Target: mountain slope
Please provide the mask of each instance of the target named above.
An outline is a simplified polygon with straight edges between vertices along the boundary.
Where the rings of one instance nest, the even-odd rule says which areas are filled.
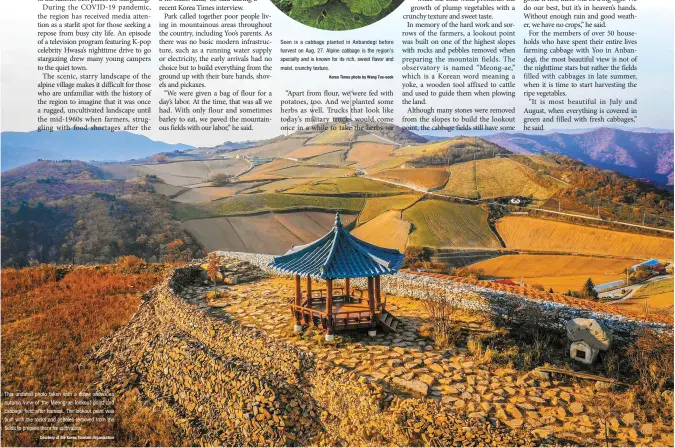
[[[122,131],[117,132],[101,131],[68,131],[46,132],[30,131],[32,132],[2,132],[1,136],[2,144],[2,167],[3,171],[41,159],[59,160],[64,159],[74,159],[86,161],[99,160],[121,161],[148,156],[160,152],[170,152],[176,150],[192,149],[192,146],[181,144],[169,144],[159,141],[154,141],[145,136]]]
[[[551,152],[568,156],[603,169],[611,169],[633,177],[647,179],[655,183],[673,185],[673,132],[651,133],[628,131],[605,128],[600,128],[589,132],[574,134],[555,133],[544,135],[514,134],[501,133],[484,138],[515,153],[534,153]]]

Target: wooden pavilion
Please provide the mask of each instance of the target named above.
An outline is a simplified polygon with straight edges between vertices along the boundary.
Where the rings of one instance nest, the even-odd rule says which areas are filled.
[[[269,266],[281,272],[295,275],[295,297],[291,300],[290,307],[295,320],[294,330],[302,331],[303,325],[312,325],[322,328],[326,331],[326,340],[331,341],[334,337],[335,331],[355,329],[367,329],[370,336],[375,336],[378,327],[385,331],[395,331],[399,320],[385,310],[386,303],[381,302],[380,276],[395,273],[400,269],[404,256],[398,250],[379,247],[356,238],[345,230],[337,212],[334,226],[325,236],[307,245],[295,246],[283,256],[275,257]],[[352,288],[350,281],[354,278],[367,278],[367,291]],[[313,279],[325,281],[325,288],[313,288]],[[342,279],[344,287],[336,287],[333,281]],[[301,289],[303,276],[305,280],[305,290]]]

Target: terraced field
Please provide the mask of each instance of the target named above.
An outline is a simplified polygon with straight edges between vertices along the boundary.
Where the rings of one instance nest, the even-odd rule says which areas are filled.
[[[674,295],[674,283],[673,278],[651,282],[642,287],[631,297],[624,301],[617,302],[617,305],[632,307],[638,310],[644,310],[646,301],[648,309],[657,310],[664,310],[673,307]]]
[[[255,182],[238,182],[222,187],[215,187],[211,186],[194,188],[189,189],[182,194],[174,198],[174,201],[184,203],[198,203],[207,202],[226,197],[234,196],[235,195],[242,191],[253,188],[261,183]]]
[[[344,159],[347,149],[342,149],[344,150],[335,151],[323,154],[306,160],[307,164],[320,165],[325,165],[342,166],[346,165]]]
[[[298,165],[276,170],[270,173],[282,177],[304,177],[302,178],[312,177],[316,178],[321,177],[346,177],[354,174],[353,170],[342,168],[333,168],[319,167],[308,165]]]
[[[301,147],[287,154],[287,158],[305,159],[341,150],[344,151],[344,149],[337,146],[331,145],[310,145]]]
[[[203,182],[207,182],[212,175],[219,173],[234,175],[240,174],[250,167],[244,159],[232,159],[224,159],[195,161],[175,162],[162,164],[142,165],[137,167],[142,174],[148,174],[157,176],[167,184],[178,186],[184,186],[198,184]]]
[[[541,219],[519,216],[506,216],[497,222],[497,231],[504,240],[508,248],[525,250],[550,251],[596,255],[612,255],[622,257],[629,255],[638,259],[656,258],[669,260],[673,259],[673,239],[621,232]]]
[[[288,190],[298,185],[317,181],[316,179],[308,178],[292,178],[288,179],[284,179],[266,183],[254,188],[246,192],[265,192],[274,193]]]
[[[308,141],[307,144],[310,145],[337,144],[350,142],[354,136],[355,131],[348,129],[337,129],[335,130],[329,130],[325,131]]]
[[[404,164],[408,161],[408,157],[390,157],[387,159],[382,161],[368,167],[366,171],[371,175],[375,175],[383,171],[389,170],[395,168],[397,168]]]
[[[392,145],[388,145],[375,143],[355,143],[349,151],[346,162],[355,164],[354,167],[366,169],[380,162],[387,160],[392,152],[396,147]]]
[[[202,204],[195,204],[175,203],[174,212],[177,218],[184,221],[194,219],[233,215],[252,214],[273,211],[277,212],[307,210],[325,210],[333,213],[337,211],[357,213],[363,207],[364,199],[356,197],[352,198],[340,197],[268,193],[264,194],[242,194]]]
[[[254,156],[266,158],[279,157],[284,157],[289,153],[303,146],[308,139],[309,138],[286,138],[279,141],[266,144],[256,147],[242,149],[229,153],[233,155],[238,155],[249,154]]]
[[[184,222],[184,226],[208,251],[219,250],[238,251],[279,255],[285,253],[294,245],[306,244],[322,236],[332,227],[335,217],[334,213],[310,212],[294,212],[280,214],[270,213],[248,216],[222,217],[192,220]],[[345,224],[352,222],[356,215],[343,214],[342,217]]]
[[[99,167],[103,173],[105,179],[122,180],[127,180],[142,176],[144,175],[138,167],[130,164],[106,164]]]
[[[414,194],[408,194],[404,195],[400,195],[385,197],[371,198],[367,199],[364,207],[359,216],[359,225],[362,225],[381,214],[389,210],[403,210],[409,207],[422,198],[422,195]]]
[[[379,246],[398,249],[399,251],[404,252],[406,247],[411,227],[411,223],[401,219],[401,212],[392,210],[381,214],[364,225],[358,227],[351,233],[361,239]]]
[[[547,289],[551,288],[556,292],[564,293],[570,290],[580,290],[585,281],[591,277],[596,285],[624,278],[623,270],[635,264],[635,260],[578,256],[522,254],[524,255],[506,255],[473,264],[470,268],[482,270],[486,276],[498,278],[507,278],[533,285],[541,285]]]
[[[272,179],[279,179],[285,177],[277,173],[278,170],[295,166],[299,163],[290,160],[278,159],[267,163],[257,166],[247,173],[239,177],[239,180],[246,181]]]
[[[449,178],[448,170],[444,168],[401,168],[397,169],[392,169],[384,171],[378,174],[378,177],[402,183],[418,185],[429,190],[435,190],[439,189],[445,185]]]
[[[303,194],[349,194],[364,193],[383,194],[402,193],[407,191],[405,189],[364,178],[358,177],[341,178],[327,179],[303,184],[288,190],[288,193]]]
[[[184,187],[180,187],[159,182],[153,182],[151,185],[156,193],[161,194],[165,196],[170,197],[177,194],[187,189]]]
[[[499,197],[521,196],[526,197],[532,196],[534,199],[545,200],[551,197],[560,187],[555,181],[543,178],[532,171],[506,158],[491,158],[451,165],[449,168],[450,178],[442,192],[448,195],[471,198],[479,197],[483,199]]]
[[[452,203],[439,200],[424,200],[417,203],[403,212],[403,219],[412,223],[414,227],[408,245],[419,246],[425,246],[437,248],[500,248],[501,246],[497,238],[492,232],[487,223],[487,213],[479,207],[475,206]]]

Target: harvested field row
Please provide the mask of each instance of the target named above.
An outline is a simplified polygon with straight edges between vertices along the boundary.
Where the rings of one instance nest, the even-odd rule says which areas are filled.
[[[195,204],[175,203],[174,210],[176,217],[181,220],[186,220],[233,215],[251,214],[274,211],[306,210],[310,209],[331,211],[358,212],[362,207],[365,201],[361,198],[329,197],[305,195],[267,193],[265,194],[244,194],[201,204]]]
[[[383,171],[379,173],[379,177],[408,184],[415,184],[429,190],[435,190],[441,188],[448,182],[449,176],[448,171],[444,168],[401,168]]]
[[[335,217],[334,213],[316,212],[295,212],[278,214],[270,213],[249,216],[223,217],[192,220],[184,222],[185,227],[208,251],[221,250],[280,255],[286,252],[294,245],[306,244],[319,238],[329,231],[333,224]],[[342,214],[343,222],[348,225],[355,219],[355,215]]]
[[[669,260],[673,259],[673,239],[621,232],[522,216],[506,216],[497,222],[497,230],[509,249],[565,252],[581,254],[615,255],[620,257],[628,255],[642,259],[655,258]]]
[[[212,187],[214,186],[191,188],[184,193],[174,198],[174,201],[185,203],[198,203],[207,202],[226,197],[233,196],[245,190],[253,188],[261,183],[255,182],[239,182],[221,187]]]
[[[364,178],[358,177],[349,177],[345,178],[339,178],[329,179],[308,183],[293,188],[287,193],[304,194],[347,194],[364,193],[362,194],[373,193],[381,194],[388,193],[402,193],[406,191],[405,189]]]
[[[490,198],[515,196],[530,197],[540,200],[544,200],[549,198],[562,186],[557,184],[552,180],[548,181],[530,170],[508,159],[500,158],[493,158],[456,164],[449,167],[450,179],[442,192],[454,196],[485,199]]]
[[[355,143],[349,151],[347,157],[347,163],[355,163],[355,167],[366,169],[378,163],[388,159],[392,152],[396,147],[392,145],[379,144],[375,143]]]
[[[410,244],[414,246],[424,246],[438,248],[501,248],[500,242],[489,227],[487,220],[488,216],[486,211],[476,206],[452,203],[439,200],[424,200],[417,203],[403,212],[403,218],[414,225],[410,240]]]
[[[386,197],[372,198],[367,199],[364,207],[359,216],[359,225],[362,225],[373,219],[379,215],[389,210],[403,210],[409,207],[422,198],[422,195],[409,194],[407,195],[399,195]]]
[[[381,214],[364,225],[360,226],[351,233],[361,239],[373,244],[384,247],[397,249],[403,253],[407,245],[408,237],[411,227],[411,223],[402,219],[400,211],[391,210]]]
[[[635,265],[635,260],[578,256],[556,255],[543,255],[525,254],[523,255],[505,255],[471,265],[474,269],[482,269],[486,275],[502,278],[534,277],[557,276],[591,275],[598,274],[609,276],[621,275],[625,268]]]

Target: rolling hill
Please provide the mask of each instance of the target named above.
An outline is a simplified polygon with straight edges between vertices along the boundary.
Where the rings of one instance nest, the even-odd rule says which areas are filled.
[[[45,132],[33,131],[29,132],[1,132],[2,172],[41,159],[47,160],[116,161],[122,161],[141,158],[162,152],[168,152],[188,150],[194,147],[183,144],[169,144],[159,141],[155,141],[141,135],[123,131],[116,132],[102,131],[67,131]]]
[[[664,185],[673,185],[673,158],[674,136],[673,132],[638,132],[607,128],[600,128],[587,132],[571,134],[561,133],[554,133],[542,135],[502,133],[484,137],[488,140],[513,152],[526,154],[547,152],[565,155],[602,169],[610,169],[636,178],[640,178]]]

